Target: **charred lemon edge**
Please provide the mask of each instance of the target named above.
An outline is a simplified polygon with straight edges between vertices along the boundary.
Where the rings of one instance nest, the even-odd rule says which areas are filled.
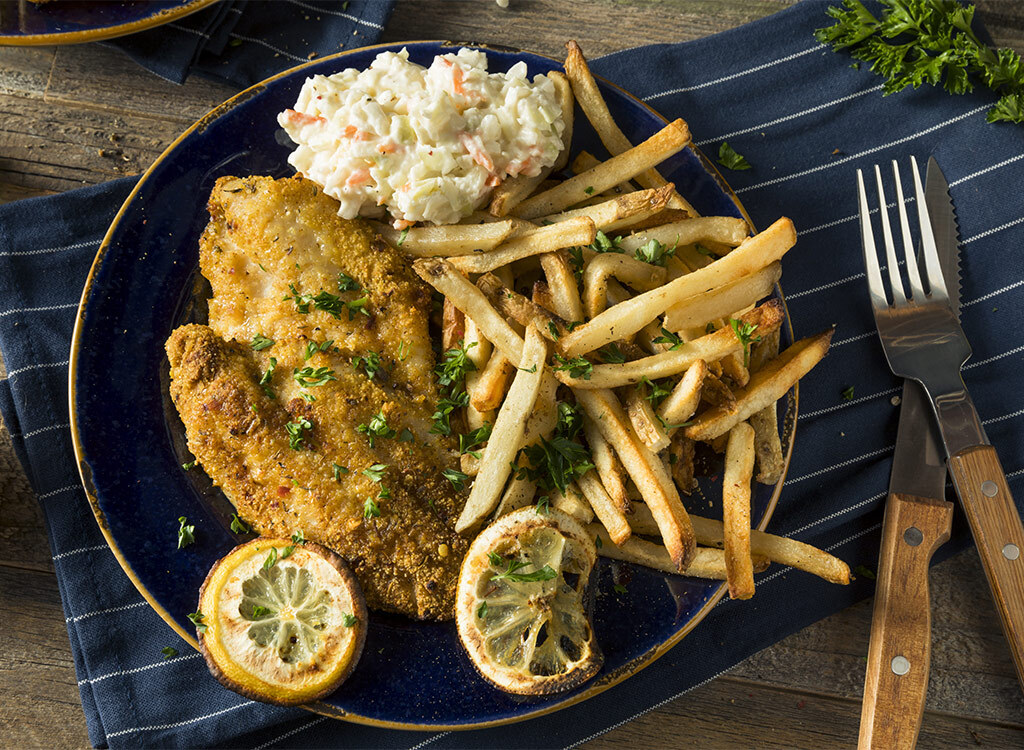
[[[212,604],[218,601],[225,585],[237,564],[259,551],[275,546],[280,554],[283,548],[294,545],[292,539],[261,537],[235,547],[213,565],[199,591],[199,611],[204,613],[205,631],[197,632],[200,650],[212,675],[224,686],[252,700],[283,706],[296,706],[322,699],[337,689],[349,676],[360,659],[365,642],[368,625],[368,613],[361,587],[346,561],[330,549],[314,542],[306,541],[301,546],[311,554],[319,555],[337,571],[351,594],[353,613],[358,620],[352,627],[354,637],[349,640],[348,648],[324,682],[301,690],[293,690],[277,685],[270,684],[248,671],[232,658],[216,636],[218,619],[214,616],[217,607],[210,606],[208,615],[204,609],[204,602]]]
[[[539,514],[533,506],[527,506],[502,517],[487,527],[473,540],[461,566],[457,589],[456,608],[456,624],[460,640],[470,660],[480,675],[496,687],[506,692],[522,695],[547,695],[572,689],[592,678],[603,666],[603,655],[597,642],[589,612],[585,612],[590,636],[581,646],[587,648],[587,654],[577,661],[572,673],[558,675],[527,677],[495,665],[486,656],[480,631],[476,624],[477,598],[475,594],[475,581],[491,566],[485,553],[497,549],[499,540],[506,538],[517,539],[520,534],[541,527],[555,528],[566,536],[579,538],[588,554],[587,586],[597,560],[596,547],[581,525],[565,513],[552,509],[546,514]]]

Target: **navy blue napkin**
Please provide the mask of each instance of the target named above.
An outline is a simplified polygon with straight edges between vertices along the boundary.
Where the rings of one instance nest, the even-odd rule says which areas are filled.
[[[726,174],[760,228],[784,214],[796,221],[800,241],[785,259],[783,285],[798,337],[837,324],[829,358],[802,382],[795,455],[770,530],[826,548],[855,566],[876,567],[881,517],[897,422],[900,383],[889,373],[874,332],[861,265],[853,171],[896,158],[936,156],[949,179],[960,222],[963,262],[963,324],[975,351],[963,373],[1018,499],[1024,500],[1024,392],[1015,387],[1024,361],[1024,226],[1018,186],[1024,182],[1024,128],[984,122],[993,97],[983,92],[955,98],[927,87],[882,98],[879,78],[816,43],[811,32],[826,23],[824,0],[808,0],[770,18],[696,42],[631,49],[596,60],[593,67],[669,116],[686,118],[700,148],[713,154],[724,139],[750,161],[751,170]],[[0,410],[45,513],[91,738],[97,746],[147,746],[560,747],[578,744],[710,680],[751,654],[872,593],[872,582],[863,577],[849,587],[832,586],[803,573],[776,566],[757,577],[758,595],[748,602],[722,601],[696,630],[656,663],[623,683],[576,707],[518,725],[474,732],[408,733],[370,728],[250,702],[216,685],[201,661],[141,599],[104,543],[78,484],[67,428],[66,366],[72,324],[83,280],[107,224],[133,184],[128,179],[52,197],[22,201],[0,208],[0,345],[9,374],[0,384]],[[971,543],[958,517],[953,539],[938,552],[940,560]],[[160,650],[168,645],[180,652],[165,661]]]
[[[191,72],[241,86],[248,86],[280,71],[311,59],[375,43],[382,32],[395,0],[353,0],[346,2],[330,0],[221,0],[203,10],[147,31],[115,39],[104,43],[124,52],[135,61],[160,76],[175,83],[182,83]]]

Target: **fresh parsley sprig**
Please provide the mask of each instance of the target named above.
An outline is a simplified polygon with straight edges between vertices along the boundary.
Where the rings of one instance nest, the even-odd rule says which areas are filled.
[[[1024,123],[1024,65],[1019,54],[1011,49],[992,49],[982,42],[972,29],[975,6],[965,6],[956,0],[881,0],[883,11],[879,19],[858,0],[843,0],[843,7],[830,7],[827,12],[836,22],[833,26],[817,29],[815,35],[819,42],[833,46],[836,51],[846,50],[856,59],[870,64],[871,71],[885,78],[884,95],[894,94],[910,86],[917,88],[923,84],[940,85],[950,94],[966,94],[979,82],[1001,97],[987,115],[988,122]]]
[[[751,344],[762,340],[761,335],[753,336],[759,325],[749,323],[745,323],[730,317],[729,322],[736,336],[744,347],[744,366],[749,367],[750,349]]]
[[[548,565],[529,573],[516,572],[532,564],[528,561],[522,561],[514,559],[507,560],[499,554],[493,551],[488,553],[489,563],[500,572],[492,576],[491,580],[507,580],[511,582],[535,582],[551,580],[557,577],[557,572]],[[502,566],[506,567],[502,570]]]
[[[718,164],[735,171],[750,170],[752,166],[745,157],[736,152],[727,142],[723,141],[719,148]]]
[[[391,439],[397,437],[397,432],[388,426],[386,419],[382,411],[372,417],[368,423],[362,423],[357,426],[357,431],[361,433],[366,434],[371,448],[375,448],[375,438]]]
[[[559,364],[552,369],[563,371],[568,371],[570,377],[575,378],[590,379],[593,371],[593,364],[582,355],[572,359],[567,359],[556,353],[554,357]]]

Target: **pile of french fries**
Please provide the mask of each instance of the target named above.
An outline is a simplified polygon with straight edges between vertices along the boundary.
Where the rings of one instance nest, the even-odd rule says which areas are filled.
[[[593,467],[560,490],[545,490],[549,503],[587,525],[603,556],[671,572],[727,581],[733,599],[754,595],[753,573],[775,562],[808,571],[834,583],[848,584],[851,575],[843,561],[809,545],[751,529],[751,482],[776,484],[785,470],[775,403],[828,352],[832,330],[804,339],[779,353],[779,331],[785,316],[779,301],[758,302],[769,296],[781,274],[781,258],[797,241],[792,221],[784,217],[753,237],[746,222],[732,217],[701,217],[654,168],[691,143],[687,123],[677,119],[637,146],[630,143],[613,120],[577,44],[569,42],[564,74],[552,72],[567,126],[560,161],[535,177],[512,177],[495,189],[487,212],[477,212],[460,225],[410,228],[403,234],[381,225],[382,235],[413,257],[416,272],[444,297],[442,329],[445,349],[461,343],[475,367],[465,379],[469,402],[460,418],[468,430],[494,426],[479,458],[464,454],[462,472],[475,479],[456,530],[466,532],[536,499],[538,484],[515,469],[523,463],[522,449],[550,438],[558,422],[558,401],[574,403],[583,415],[583,434]],[[724,455],[722,521],[690,515],[680,499],[695,489],[694,455],[699,442]],[[584,151],[569,164],[574,104],[579,106],[612,156],[603,162]],[[652,264],[640,251],[643,247],[663,252]],[[567,167],[574,175],[562,180],[551,179]]]

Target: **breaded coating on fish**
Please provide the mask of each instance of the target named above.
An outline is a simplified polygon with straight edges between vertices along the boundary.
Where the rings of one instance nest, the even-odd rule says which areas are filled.
[[[352,564],[371,608],[433,619],[451,618],[456,580],[467,542],[452,529],[466,499],[441,473],[458,467],[458,453],[450,438],[430,433],[437,396],[427,321],[431,302],[429,290],[414,275],[406,258],[379,240],[365,223],[338,218],[335,201],[306,180],[251,177],[219,179],[210,198],[211,220],[201,240],[200,266],[214,291],[209,304],[209,326],[185,325],[174,331],[166,345],[171,367],[171,395],[185,425],[189,447],[202,467],[262,535],[287,536],[298,531],[338,552]]]

